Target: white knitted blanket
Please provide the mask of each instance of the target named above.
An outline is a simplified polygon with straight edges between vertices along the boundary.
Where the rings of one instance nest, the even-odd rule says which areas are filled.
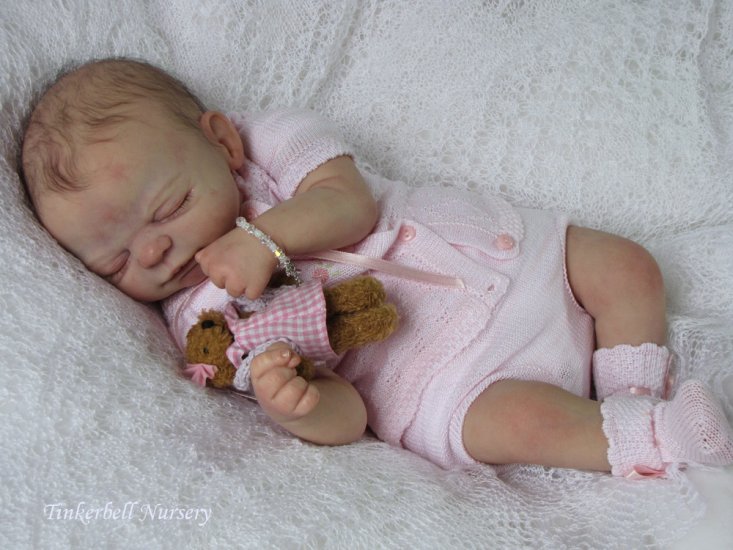
[[[592,1],[572,0],[426,0],[421,2],[260,0],[116,0],[30,0],[3,3],[0,15],[0,209],[0,355],[2,362],[0,449],[0,548],[208,548],[212,547],[405,548],[606,548],[733,547],[733,469],[685,473],[667,481],[631,482],[600,474],[522,466],[446,471],[369,437],[348,447],[324,448],[300,442],[269,423],[255,405],[225,394],[202,391],[179,375],[180,357],[155,311],[132,302],[91,274],[52,241],[31,216],[16,174],[19,127],[33,94],[66,62],[108,55],[133,55],[158,63],[185,80],[212,107],[241,110],[294,105],[313,108],[334,119],[365,162],[386,176],[415,185],[448,185],[502,193],[517,205],[564,209],[579,223],[638,239],[656,255],[668,283],[671,344],[680,356],[680,378],[697,377],[709,382],[733,419],[733,4],[725,0]]]

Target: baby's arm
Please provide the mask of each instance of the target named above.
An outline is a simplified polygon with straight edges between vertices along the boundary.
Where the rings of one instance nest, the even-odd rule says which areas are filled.
[[[352,385],[328,369],[319,369],[314,379],[309,382],[295,374],[295,368],[301,359],[284,342],[274,343],[266,352],[256,356],[251,365],[251,378],[253,389],[261,407],[277,423],[298,437],[318,444],[337,445],[350,443],[359,439],[366,428],[366,411],[363,401]]]
[[[377,221],[378,209],[369,189],[350,157],[342,156],[326,162],[307,175],[291,199],[284,201],[250,222],[268,235],[291,257],[329,249],[340,248],[357,242],[366,236]],[[253,300],[262,293],[278,263],[271,251],[257,239],[242,229],[236,228],[199,252],[196,257],[203,270],[218,287],[225,288],[232,297],[243,295]]]
[[[289,253],[294,256],[302,254],[347,246],[364,238],[376,223],[378,214],[377,206],[367,185],[350,157],[342,156],[326,162],[311,172],[301,183],[292,198],[265,212],[254,221],[255,225],[272,237]]]

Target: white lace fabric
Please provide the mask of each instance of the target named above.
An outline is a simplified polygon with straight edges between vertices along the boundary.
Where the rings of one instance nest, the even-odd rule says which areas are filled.
[[[633,483],[601,474],[523,466],[447,471],[369,437],[348,447],[324,448],[300,442],[269,423],[256,405],[221,393],[202,391],[180,376],[180,357],[154,309],[134,303],[88,272],[49,238],[33,219],[19,184],[16,160],[20,123],[34,94],[67,62],[103,55],[132,55],[160,64],[190,84],[204,102],[225,112],[288,106],[310,107],[330,117],[353,145],[362,167],[414,186],[447,185],[499,193],[516,205],[563,209],[578,223],[632,237],[651,249],[662,267],[668,290],[671,348],[679,355],[679,380],[695,376],[708,384],[733,418],[733,25],[733,3],[722,0],[625,2],[539,1],[382,2],[378,0],[285,2],[169,0],[98,2],[91,0],[43,0],[7,3],[0,19],[1,250],[0,355],[3,359],[0,508],[0,547],[205,547],[215,540],[220,547],[403,548],[407,547],[668,548],[694,528],[704,512],[706,501],[684,472],[667,479]],[[93,519],[88,522],[48,518],[46,505],[101,507],[136,502],[173,508],[211,507],[211,519],[203,528],[188,520]]]

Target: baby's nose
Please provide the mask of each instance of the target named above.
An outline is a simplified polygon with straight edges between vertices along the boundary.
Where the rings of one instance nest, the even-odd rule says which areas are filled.
[[[172,247],[172,240],[166,235],[159,235],[152,238],[142,245],[139,256],[139,262],[142,267],[147,268],[153,267],[161,262],[165,256],[166,252]]]

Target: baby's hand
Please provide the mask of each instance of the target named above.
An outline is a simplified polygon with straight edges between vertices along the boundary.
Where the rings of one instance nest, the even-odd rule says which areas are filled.
[[[269,282],[278,262],[273,253],[256,238],[250,235],[237,227],[198,252],[195,257],[201,268],[217,287],[226,289],[229,295],[238,297],[244,294],[248,299],[254,300],[260,296]]]
[[[269,347],[267,351],[255,357],[252,361],[250,368],[251,382],[256,396],[260,405],[271,418],[282,425],[301,418],[313,411],[320,399],[320,393],[315,386],[296,374],[295,368],[300,362],[300,358],[286,343],[278,342]]]

